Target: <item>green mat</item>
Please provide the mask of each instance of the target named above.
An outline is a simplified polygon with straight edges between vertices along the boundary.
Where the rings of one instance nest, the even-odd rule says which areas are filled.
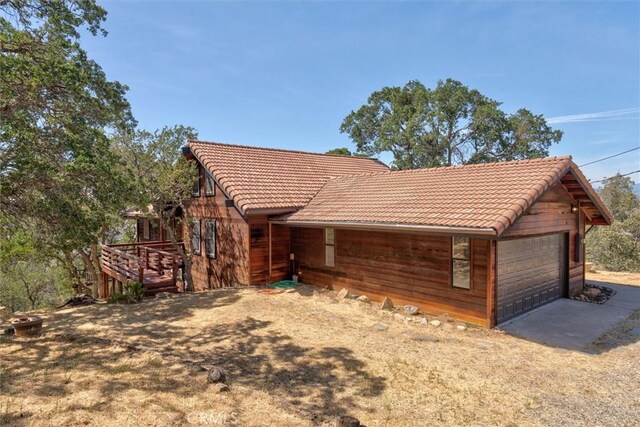
[[[298,287],[300,284],[295,282],[291,280],[286,280],[278,282],[277,282],[270,285],[271,288],[278,289],[286,289]]]

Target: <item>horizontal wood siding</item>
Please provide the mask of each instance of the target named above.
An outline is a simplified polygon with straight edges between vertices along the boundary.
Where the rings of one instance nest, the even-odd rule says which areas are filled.
[[[569,296],[575,295],[580,292],[584,283],[584,262],[576,262],[576,237],[578,233],[584,237],[584,213],[580,211],[575,213],[571,212],[573,200],[561,184],[556,184],[541,196],[539,200],[508,230],[504,237],[505,239],[563,232],[569,233],[568,249],[569,261],[569,270],[568,274],[569,282]]]
[[[323,228],[293,228],[291,234],[291,248],[295,255],[297,264],[303,272],[303,279],[306,283],[338,289],[345,287],[356,293],[367,294],[373,301],[388,297],[396,304],[415,304],[426,312],[436,314],[448,313],[452,316],[484,325],[487,321],[486,301],[488,277],[487,266],[490,240],[472,239],[472,290],[454,289],[450,283],[450,237],[398,233],[349,230],[336,230],[336,248],[335,267],[325,267]]]
[[[191,271],[195,290],[201,290],[249,284],[249,226],[235,208],[225,206],[225,196],[221,189],[216,185],[215,196],[209,196],[205,195],[204,187],[201,188],[200,196],[192,198],[187,210],[189,218],[200,220],[201,224],[201,255],[193,255]],[[216,259],[210,258],[205,254],[205,226],[203,222],[208,219],[216,220]],[[185,245],[190,245],[190,231],[189,224],[184,224]]]

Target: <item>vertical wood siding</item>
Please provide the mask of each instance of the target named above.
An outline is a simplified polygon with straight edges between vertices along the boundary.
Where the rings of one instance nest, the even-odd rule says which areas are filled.
[[[272,225],[271,234],[271,276],[269,276],[269,225],[267,216],[252,216],[248,219],[250,231],[250,261],[251,259],[250,281],[251,285],[261,285],[267,283],[286,279],[290,277],[289,265],[290,228],[280,225]]]
[[[306,283],[338,289],[345,287],[356,293],[367,294],[373,301],[388,297],[396,304],[415,304],[426,312],[436,314],[447,313],[455,317],[483,325],[487,324],[486,300],[488,279],[487,264],[491,241],[482,239],[471,239],[472,263],[472,285],[470,290],[452,288],[450,281],[450,237],[402,233],[337,229],[335,267],[325,267],[323,228],[293,228],[291,232],[291,248],[303,273],[303,279]]]

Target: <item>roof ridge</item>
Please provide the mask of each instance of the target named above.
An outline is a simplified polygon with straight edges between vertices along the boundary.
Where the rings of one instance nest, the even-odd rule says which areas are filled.
[[[385,171],[369,172],[356,174],[340,175],[330,178],[332,179],[351,178],[372,176],[386,174],[406,174],[440,170],[445,170],[483,168],[491,166],[508,164],[531,163],[535,163],[545,161],[564,161],[568,160],[572,162],[572,155],[564,155],[562,156],[552,156],[541,158],[522,159],[518,160],[503,161],[479,163],[447,166],[440,166],[421,168],[396,170],[390,169]]]
[[[293,153],[314,155],[328,157],[333,157],[353,159],[373,161],[388,166],[379,160],[375,158],[351,155],[333,154],[322,153],[300,150],[294,150],[278,148],[254,146],[240,144],[226,143],[213,141],[193,140],[187,140],[187,144],[196,143],[216,145],[231,147],[243,148],[259,150],[265,150],[272,151]]]

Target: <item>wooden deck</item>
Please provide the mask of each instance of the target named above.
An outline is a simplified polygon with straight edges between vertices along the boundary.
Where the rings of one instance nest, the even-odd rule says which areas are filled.
[[[122,291],[123,287],[128,281],[139,282],[145,287],[147,295],[153,295],[160,292],[179,292],[180,290],[177,285],[178,273],[183,264],[181,257],[169,242],[146,242],[142,243],[102,245],[102,262],[103,284],[101,295],[104,299],[114,292]]]

